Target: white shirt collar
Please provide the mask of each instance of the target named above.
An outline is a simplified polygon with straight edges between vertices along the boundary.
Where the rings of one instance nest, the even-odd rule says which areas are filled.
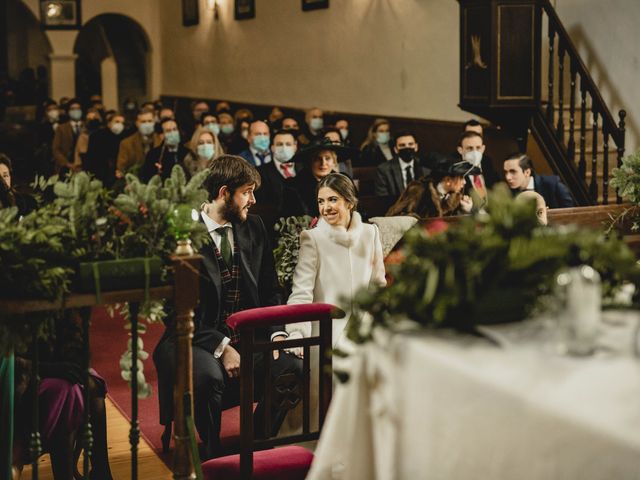
[[[526,190],[535,190],[535,185],[534,178],[535,177],[531,176],[527,185]]]
[[[200,213],[209,233],[214,232],[219,228],[222,227],[232,227],[232,223],[228,222],[223,225],[218,224],[215,220],[211,219],[206,213],[204,209]]]
[[[398,157],[398,159],[400,163],[401,170],[404,172],[407,166],[408,168],[409,166],[413,168],[414,164],[414,160],[412,159],[411,161],[407,162]]]
[[[272,160],[277,171],[285,178],[284,172],[281,166],[284,162],[281,162],[278,160],[273,156],[272,155]],[[295,162],[287,162],[290,166],[290,170],[292,174],[291,177],[292,178],[296,176],[295,166]]]

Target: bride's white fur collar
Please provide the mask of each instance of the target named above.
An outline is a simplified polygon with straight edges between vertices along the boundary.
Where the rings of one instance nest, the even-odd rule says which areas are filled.
[[[333,226],[327,223],[324,219],[320,218],[317,227],[327,233],[331,240],[340,245],[347,247],[352,247],[358,241],[363,228],[362,220],[360,214],[357,212],[353,212],[350,224],[348,230],[342,226]]]

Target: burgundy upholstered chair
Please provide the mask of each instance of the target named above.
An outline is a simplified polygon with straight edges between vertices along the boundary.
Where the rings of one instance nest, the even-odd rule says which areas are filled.
[[[241,362],[240,429],[240,454],[222,457],[206,461],[202,465],[204,478],[210,480],[252,479],[257,480],[302,480],[306,477],[314,455],[304,448],[296,446],[273,447],[318,439],[331,398],[332,388],[331,360],[328,354],[332,344],[332,319],[344,317],[345,313],[330,304],[305,304],[267,307],[241,311],[229,317],[226,322],[240,334],[239,349],[241,358],[253,358],[254,352],[268,352],[294,347],[303,347],[304,351],[301,400],[303,405],[302,434],[266,439],[254,439],[253,407],[254,389],[254,362]],[[277,342],[255,342],[254,328],[303,322],[320,321],[320,331],[318,336]],[[310,362],[311,346],[317,346],[319,351],[319,427],[317,431],[310,431]],[[265,411],[269,412],[278,385],[273,385],[269,374],[265,374]],[[273,360],[271,355],[264,355],[267,373]],[[265,431],[270,431],[270,415],[265,415]]]

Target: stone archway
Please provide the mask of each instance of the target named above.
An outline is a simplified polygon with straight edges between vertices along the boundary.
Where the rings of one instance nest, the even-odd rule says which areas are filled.
[[[94,93],[102,93],[107,106],[114,108],[121,106],[125,98],[132,98],[140,102],[148,97],[150,42],[142,26],[131,18],[121,14],[105,13],[97,16],[88,21],[79,32],[74,45],[74,52],[77,56],[76,63],[76,91],[78,96],[85,99]]]

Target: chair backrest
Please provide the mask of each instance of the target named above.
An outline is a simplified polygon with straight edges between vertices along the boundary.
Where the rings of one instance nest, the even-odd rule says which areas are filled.
[[[332,384],[331,359],[328,355],[332,345],[332,319],[344,317],[344,312],[330,304],[303,304],[266,307],[246,310],[236,313],[227,319],[228,325],[239,333],[240,358],[253,358],[254,353],[263,352],[265,367],[264,410],[265,432],[271,432],[270,417],[273,387],[270,374],[272,358],[271,351],[287,348],[302,347],[304,352],[303,360],[302,391],[303,418],[302,433],[283,437],[264,439],[255,439],[253,417],[254,385],[254,365],[252,361],[242,361],[240,369],[240,428],[241,434],[240,457],[241,478],[249,478],[252,471],[253,451],[287,444],[314,440],[318,438],[331,400]],[[310,321],[318,321],[320,327],[318,336],[274,342],[259,342],[255,340],[254,329]],[[318,346],[319,362],[319,427],[317,431],[310,431],[310,355],[312,346]]]

